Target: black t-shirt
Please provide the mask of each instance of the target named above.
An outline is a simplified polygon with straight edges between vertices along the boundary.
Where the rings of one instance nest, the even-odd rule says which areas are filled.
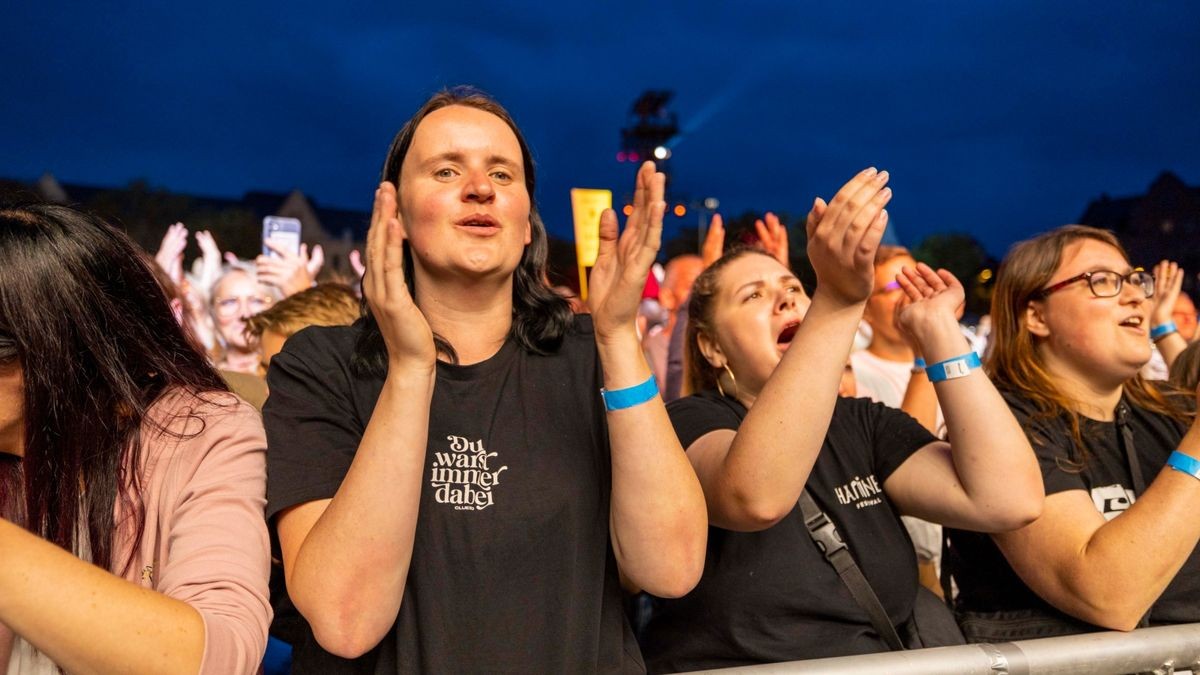
[[[710,527],[704,576],[695,590],[680,600],[661,600],[643,636],[643,651],[651,672],[673,672],[887,651],[888,647],[810,537],[797,507],[779,523],[763,532],[743,533]],[[937,439],[905,413],[864,399],[839,398],[823,445],[806,488],[836,525],[895,626],[910,620],[917,590],[917,566],[912,542],[882,487],[885,480],[915,451]],[[702,436],[717,429],[737,429],[747,411],[739,402],[709,391],[669,403],[668,412],[685,449]]]
[[[344,660],[323,651],[305,624],[305,639],[294,646],[294,673],[637,672],[644,667],[623,610],[616,564],[609,544],[610,465],[606,422],[599,393],[601,378],[590,317],[578,317],[557,353],[543,357],[522,350],[511,338],[490,360],[464,367],[438,362],[419,514],[410,570],[397,620],[380,644],[358,660]],[[380,393],[383,379],[359,379],[348,368],[361,323],[351,327],[311,328],[296,334],[273,360],[269,376],[271,395],[263,411],[268,439],[268,518],[293,505],[333,497],[347,472]]]
[[[1087,458],[1080,458],[1070,434],[1069,422],[1065,416],[1047,420],[1037,416],[1033,403],[1017,394],[1005,391],[1004,397],[1027,435],[1039,461],[1047,496],[1074,489],[1089,492],[1097,509],[1109,520],[1118,516],[1136,500],[1131,471],[1120,439],[1121,431],[1116,423],[1081,418],[1081,433],[1087,448]],[[986,534],[946,529],[951,551],[947,561],[959,590],[955,607],[965,612],[986,612],[1016,610],[1037,610],[1061,619],[1064,615],[1040,598],[1020,580],[991,538]],[[1149,485],[1163,469],[1170,453],[1177,448],[1186,430],[1183,424],[1169,417],[1136,407],[1126,400],[1135,449],[1145,483]],[[1152,608],[1150,619],[1152,625],[1200,621],[1200,556],[1194,551]]]

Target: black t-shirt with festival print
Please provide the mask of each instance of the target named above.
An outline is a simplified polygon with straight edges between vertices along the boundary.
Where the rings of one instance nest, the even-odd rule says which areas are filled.
[[[683,599],[659,601],[643,637],[643,652],[651,672],[671,672],[887,651],[888,647],[809,536],[798,508],[774,526],[761,532],[745,533],[710,527],[705,573],[697,588]],[[884,482],[912,453],[936,439],[907,414],[864,399],[839,398],[835,407],[830,427],[807,486],[815,501],[833,520],[895,625],[909,621],[917,592],[917,566],[912,542],[882,487]],[[738,428],[747,411],[740,403],[711,390],[669,403],[668,411],[684,448],[712,430]]]
[[[1081,418],[1081,434],[1087,448],[1087,456],[1082,458],[1075,448],[1066,417],[1043,418],[1028,399],[1009,391],[1003,395],[1028,437],[1039,462],[1047,496],[1071,490],[1087,491],[1097,509],[1110,521],[1136,502],[1134,483],[1118,423]],[[1037,596],[1019,579],[989,535],[946,529],[950,548],[947,560],[958,588],[956,608],[966,612],[1036,610],[1058,619],[1065,616]],[[1164,468],[1168,455],[1177,448],[1187,428],[1177,420],[1135,406],[1125,400],[1133,443],[1145,485],[1150,485]],[[1152,608],[1150,619],[1152,625],[1200,621],[1200,555],[1194,551]]]
[[[510,339],[491,359],[465,367],[438,363],[418,521],[410,571],[397,621],[379,645],[358,660],[343,660],[322,650],[308,629],[294,652],[294,673],[639,672],[644,669],[623,610],[618,575],[609,540],[610,465],[599,368],[590,317],[578,317],[557,353],[545,357],[526,352]],[[268,441],[268,519],[293,505],[333,497],[347,472],[380,393],[383,379],[362,379],[351,374],[349,362],[362,322],[352,327],[311,328],[296,334],[273,360],[268,379],[271,393],[264,410]]]

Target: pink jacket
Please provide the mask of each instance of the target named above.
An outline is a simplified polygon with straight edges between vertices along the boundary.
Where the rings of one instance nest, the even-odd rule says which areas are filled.
[[[265,520],[265,438],[260,415],[249,405],[231,394],[209,393],[201,397],[177,390],[162,397],[150,411],[150,418],[167,427],[166,434],[150,423],[143,428],[140,477],[145,516],[143,536],[124,575],[126,580],[189,604],[201,614],[205,628],[205,649],[200,671],[203,675],[230,675],[257,672],[264,652],[271,615],[268,586],[270,551]],[[133,542],[128,532],[120,532],[115,548],[116,565],[123,564]],[[12,636],[0,626],[0,642]]]
[[[266,442],[260,415],[250,405],[229,394],[204,394],[209,402],[179,391],[162,398],[151,412],[155,419],[169,421],[168,429],[185,437],[149,432],[143,447],[143,497],[146,515],[143,539],[124,578],[189,604],[201,614],[206,628],[206,642],[201,674],[256,673],[264,654],[271,615],[269,596],[270,547],[265,521]]]

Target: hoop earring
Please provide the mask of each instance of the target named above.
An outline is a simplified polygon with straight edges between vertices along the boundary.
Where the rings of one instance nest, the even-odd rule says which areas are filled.
[[[728,374],[735,389],[735,393],[732,398],[737,399],[740,392],[740,390],[737,384],[735,376],[727,364],[723,364],[724,371]],[[722,396],[728,396],[725,392],[722,386],[719,374],[716,380],[716,382],[718,389]]]

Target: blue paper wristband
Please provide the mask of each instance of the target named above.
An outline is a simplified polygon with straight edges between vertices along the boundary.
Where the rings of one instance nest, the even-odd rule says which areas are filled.
[[[981,367],[981,360],[976,352],[972,351],[964,355],[949,359],[927,366],[925,370],[929,380],[934,383],[967,376],[971,371]]]
[[[606,409],[611,412],[636,406],[651,400],[659,393],[653,374],[647,380],[639,384],[629,387],[611,391],[601,388],[601,395],[604,401]]]
[[[1152,341],[1156,341],[1172,333],[1177,332],[1177,327],[1173,320],[1169,322],[1152,327],[1149,334]]]
[[[1167,461],[1167,465],[1173,469],[1190,475],[1200,480],[1200,461],[1185,454],[1177,451],[1173,451]]]
[[[919,368],[923,369],[927,367],[927,365],[923,358],[914,358],[914,368]]]

